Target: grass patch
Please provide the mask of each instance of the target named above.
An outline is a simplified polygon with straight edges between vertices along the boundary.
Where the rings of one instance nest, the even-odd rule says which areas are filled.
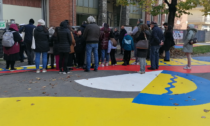
[[[203,46],[193,47],[193,54],[202,54],[210,52],[210,46],[208,45]]]

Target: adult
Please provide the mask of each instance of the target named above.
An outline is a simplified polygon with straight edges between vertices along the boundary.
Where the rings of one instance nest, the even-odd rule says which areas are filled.
[[[100,34],[100,30],[99,26],[95,23],[96,21],[94,17],[93,16],[89,16],[87,19],[89,23],[86,27],[84,32],[83,37],[85,39],[86,43],[86,66],[87,64],[85,72],[89,72],[90,71],[91,61],[91,54],[93,50],[94,53],[94,62],[95,66],[94,67],[94,71],[97,71],[98,69],[98,46]]]
[[[16,24],[11,24],[9,28],[9,32],[13,32],[13,39],[15,43],[14,44],[12,47],[3,47],[4,55],[4,59],[6,62],[6,68],[8,71],[10,67],[11,72],[12,71],[16,70],[14,66],[16,61],[19,60],[20,44],[22,41],[22,39],[18,31],[18,28]]]
[[[53,43],[53,53],[55,57],[56,61],[56,70],[59,70],[59,47],[58,36],[57,38],[58,34],[58,29],[60,28],[56,27],[55,30],[55,31],[51,39],[51,43]]]
[[[116,41],[118,42],[120,34],[119,33],[118,29],[116,28],[114,28],[114,30],[113,34]]]
[[[47,65],[49,61],[49,57],[50,58],[51,64],[50,63],[51,69],[54,69],[54,63],[55,57],[53,53],[53,41],[51,41],[53,35],[55,31],[54,27],[50,27],[48,31],[49,31],[49,36],[50,40],[49,44],[50,50],[48,51],[47,60]],[[46,68],[47,70],[47,67]]]
[[[101,48],[101,65],[102,67],[110,65],[109,64],[109,57],[108,48],[108,44],[110,37],[110,29],[108,24],[106,23],[105,23],[103,28],[101,28],[101,32],[102,30],[100,39],[101,41],[101,46],[100,44]],[[105,60],[106,57],[106,62]]]
[[[164,61],[170,61],[170,48],[175,45],[174,39],[173,36],[173,30],[172,26],[169,25],[167,29],[164,34],[165,38],[164,45],[163,44],[163,49],[165,52],[165,56]]]
[[[28,65],[33,65],[34,63],[34,53],[33,49],[31,49],[32,42],[33,32],[33,30],[37,27],[35,26],[34,25],[34,21],[35,20],[31,19],[30,18],[29,23],[30,24],[26,25],[20,29],[20,33],[25,32],[24,43],[26,46],[28,61]]]
[[[127,32],[124,27],[124,24],[123,26],[122,24],[121,29],[119,37],[119,40],[121,48],[121,53],[119,53],[123,55],[122,40],[123,42],[124,37]]]
[[[140,69],[139,73],[142,74],[146,73],[145,72],[146,64],[146,60],[148,49],[137,49],[137,56],[139,59],[140,65]],[[141,25],[141,31],[139,37],[135,40],[137,41],[141,40],[145,40],[147,39],[148,41],[151,35],[151,31],[150,33],[148,26],[146,24],[142,24],[144,25]]]
[[[160,57],[163,57],[161,58],[166,57],[166,52],[164,52],[164,46],[161,46],[159,50],[159,53]],[[164,22],[166,23],[163,24],[164,30],[162,30],[164,33],[164,37],[165,35],[166,30],[167,32],[168,27],[168,23]]]
[[[151,46],[150,51],[150,55],[151,67],[147,69],[151,70],[154,70],[159,69],[159,53],[160,45],[163,45],[164,37],[162,30],[158,27],[157,23],[153,22],[152,22],[150,26],[151,26],[152,30],[152,33],[150,39],[150,44]]]
[[[80,29],[82,33],[82,36],[87,25],[87,22],[85,21],[83,21],[81,27],[80,25]]]
[[[197,30],[196,30],[194,25],[193,24],[189,24],[187,28],[187,33],[184,39],[183,52],[185,53],[187,57],[188,63],[186,67],[183,68],[186,69],[191,69],[191,54],[193,51],[193,43],[190,44],[190,42],[189,44],[190,40],[194,38],[197,32]]]
[[[68,22],[66,21],[64,21],[60,23],[60,27],[58,31],[58,36],[57,34],[59,45],[59,58],[60,56],[59,63],[59,69],[60,69],[59,73],[61,74],[65,74],[70,73],[67,68],[67,66],[69,54],[71,52],[70,48],[72,41],[71,33],[68,26]]]
[[[38,20],[38,25],[35,29],[34,32],[35,46],[36,44],[35,48],[36,47],[34,51],[35,51],[35,57],[36,55],[35,61],[36,69],[36,73],[40,73],[41,72],[39,67],[40,63],[40,57],[42,54],[42,62],[43,68],[42,73],[46,73],[48,71],[46,70],[47,64],[47,53],[49,50],[49,33],[46,27],[45,26],[45,21],[43,19],[39,19],[41,20]]]
[[[168,23],[166,21],[163,25],[163,26],[165,30],[166,31],[168,27]]]
[[[136,40],[139,36],[141,32],[141,26],[143,23],[143,19],[138,19],[137,21],[137,25],[133,30],[132,34],[134,41],[134,46],[136,47],[136,45],[137,41]],[[135,62],[133,63],[132,64],[132,65],[136,65],[138,63],[137,50],[137,49],[135,47],[134,51]]]

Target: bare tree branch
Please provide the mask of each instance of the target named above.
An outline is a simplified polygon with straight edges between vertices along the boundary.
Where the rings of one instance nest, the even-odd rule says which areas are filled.
[[[169,6],[170,5],[168,1],[169,0],[164,0],[167,5]]]

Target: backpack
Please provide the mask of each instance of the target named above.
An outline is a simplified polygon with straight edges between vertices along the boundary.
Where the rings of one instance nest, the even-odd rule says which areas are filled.
[[[2,39],[2,46],[7,47],[12,47],[14,45],[15,41],[14,42],[13,33],[16,31],[6,31],[3,36]]]

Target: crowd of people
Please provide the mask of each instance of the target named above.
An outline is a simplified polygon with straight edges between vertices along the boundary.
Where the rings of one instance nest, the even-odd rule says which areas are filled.
[[[151,67],[147,68],[150,70],[155,70],[159,69],[159,54],[160,50],[166,51],[164,61],[166,62],[170,61],[170,48],[175,45],[173,37],[173,27],[165,23],[163,24],[165,28],[165,32],[163,33],[156,23],[152,22],[148,25],[144,24],[142,19],[137,20],[137,26],[131,31],[126,31],[123,24],[119,33],[117,28],[110,29],[109,24],[104,23],[101,29],[96,23],[94,16],[89,16],[86,21],[83,22],[80,28],[75,29],[70,26],[70,22],[67,20],[61,22],[59,27],[53,27],[47,28],[44,20],[40,19],[37,26],[34,25],[35,21],[32,19],[29,20],[29,24],[18,28],[17,24],[11,24],[8,31],[4,33],[12,32],[14,44],[11,47],[7,46],[4,47],[4,60],[6,60],[6,69],[13,71],[16,70],[14,66],[16,61],[24,62],[24,52],[26,53],[28,61],[28,65],[36,65],[36,73],[47,73],[47,64],[50,62],[51,69],[54,69],[54,62],[56,62],[56,68],[60,74],[69,74],[75,65],[79,68],[83,68],[85,72],[89,72],[92,67],[96,73],[98,71],[98,67],[102,67],[109,66],[110,59],[113,66],[117,64],[115,56],[117,49],[117,42],[119,42],[121,47],[120,52],[123,56],[124,63],[122,65],[126,66],[130,64],[131,52],[134,51],[135,60],[134,65],[140,63],[140,68],[139,73],[144,74],[146,70],[146,59],[151,60]],[[197,32],[193,25],[188,25],[188,32],[185,38],[183,50],[187,54],[188,64],[184,69],[191,69],[191,62],[192,44],[188,42],[194,37]],[[137,48],[137,43],[142,40],[147,40],[149,44],[149,48]],[[42,70],[40,70],[40,59],[42,56]]]

